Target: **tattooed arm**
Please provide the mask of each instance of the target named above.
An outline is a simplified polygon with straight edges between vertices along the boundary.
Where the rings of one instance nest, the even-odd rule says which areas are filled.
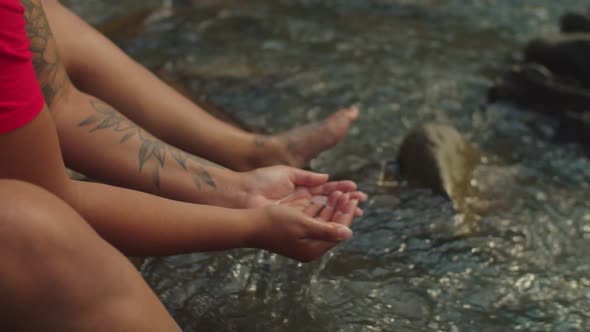
[[[63,67],[50,30],[38,0],[21,0],[26,8],[27,29],[30,37],[36,71],[58,129],[62,151],[67,164],[71,167],[98,180],[182,201],[239,208],[263,206],[280,200],[286,204],[291,202],[284,197],[290,197],[298,185],[311,188],[307,195],[328,195],[336,191],[348,192],[356,189],[356,185],[349,181],[325,184],[327,176],[305,172],[291,168],[279,167],[245,173],[236,173],[186,153],[163,142],[147,132],[105,103],[79,91],[72,85]],[[363,200],[364,196],[357,192],[351,197]],[[217,153],[232,154],[231,148]]]
[[[190,202],[236,208],[259,207],[279,202],[291,206],[310,201],[316,196],[332,196],[331,205],[345,210],[343,203],[351,199],[363,201],[367,196],[356,190],[356,184],[351,181],[327,182],[328,176],[284,166],[276,166],[243,173],[237,173],[197,157],[188,154],[161,141],[139,127],[108,105],[84,94],[78,93],[69,99],[71,105],[67,105],[56,116],[57,121],[64,121],[60,135],[65,155],[71,155],[70,162],[74,168],[87,170],[110,182],[171,198]],[[92,113],[80,117],[77,105],[89,104]],[[359,208],[357,216],[363,212]],[[80,144],[80,140],[84,140],[85,144]]]
[[[188,154],[161,141],[126,118],[110,106],[88,95],[76,91],[67,93],[63,106],[57,102],[59,106],[54,115],[59,130],[60,142],[67,163],[73,168],[105,182],[184,201],[230,207],[240,207],[242,189],[243,175],[224,168],[200,158]]]
[[[352,211],[357,205],[352,201],[346,213],[326,215],[324,211],[329,211],[321,205],[315,205],[312,210],[302,211],[289,207],[277,205],[269,205],[263,208],[238,210],[187,203],[166,199],[135,191],[96,183],[72,181],[66,175],[56,132],[52,118],[47,111],[42,111],[35,119],[25,126],[0,136],[0,178],[16,179],[32,183],[51,192],[65,201],[73,208],[106,240],[125,253],[135,255],[161,255],[185,253],[195,251],[222,250],[240,247],[252,247],[261,248],[301,260],[308,260],[316,258],[351,234],[348,228],[335,224],[340,223],[349,226],[352,221]],[[61,220],[48,220],[57,228],[62,227]],[[308,216],[318,214],[317,220]],[[31,214],[39,213],[33,207]]]
[[[270,147],[270,143],[262,150],[254,144],[255,135],[244,131],[217,119],[183,96],[162,82],[149,71],[130,58],[105,37],[84,22],[55,0],[44,0],[43,4],[56,39],[67,71],[78,88],[111,104],[126,116],[163,140],[192,153],[234,169],[247,170],[260,163],[259,159],[266,158],[264,154]]]
[[[312,123],[270,136],[257,136],[243,131],[216,119],[192,102],[166,85],[154,75],[124,53],[106,38],[75,15],[56,0],[44,0],[43,4],[53,31],[67,71],[75,85],[82,90],[107,102],[144,128],[165,141],[188,152],[237,170],[249,170],[264,166],[281,164],[302,167],[308,164],[311,159],[339,142],[359,115],[359,111],[355,107],[334,112],[323,122]]]
[[[25,7],[25,18],[27,22],[26,29],[31,46],[31,50],[33,54],[33,63],[38,81],[42,89],[47,105],[51,106],[56,96],[61,95],[63,87],[70,84],[68,76],[63,66],[57,50],[57,46],[54,40],[42,7],[33,0],[21,0],[22,5]]]
[[[139,127],[108,105],[86,94],[79,92],[71,83],[62,63],[50,28],[44,15],[43,8],[38,0],[22,0],[27,22],[27,33],[30,39],[34,65],[37,77],[58,129],[62,149],[67,165],[96,179],[180,200],[228,206],[233,206],[235,199],[231,195],[235,193],[239,178],[236,173],[217,166],[204,160],[187,154],[164,143]]]

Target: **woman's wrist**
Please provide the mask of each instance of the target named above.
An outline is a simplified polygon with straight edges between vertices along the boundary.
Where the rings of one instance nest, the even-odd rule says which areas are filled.
[[[261,184],[260,180],[253,171],[249,171],[245,172],[236,172],[233,176],[234,180],[233,181],[234,187],[231,196],[233,208],[244,209],[248,209],[260,206],[260,204],[256,204],[254,201],[260,194],[257,189],[259,189]]]
[[[209,190],[200,190],[194,197],[194,203],[211,205],[229,208],[240,209],[245,208],[244,202],[247,196],[246,188],[247,178],[246,173],[237,172],[223,168],[209,170],[209,173],[216,186]]]
[[[252,208],[240,210],[243,214],[244,222],[247,224],[245,228],[245,235],[243,247],[248,248],[266,249],[264,245],[264,236],[268,229],[268,225],[270,224],[270,218],[265,208]]]

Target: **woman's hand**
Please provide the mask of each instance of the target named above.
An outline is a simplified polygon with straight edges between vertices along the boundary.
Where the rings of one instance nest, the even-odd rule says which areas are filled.
[[[259,169],[249,172],[243,173],[244,179],[243,193],[240,205],[241,208],[257,208],[273,204],[290,206],[300,210],[305,210],[314,205],[327,205],[331,207],[344,209],[346,203],[350,200],[363,201],[367,199],[367,195],[357,190],[357,185],[351,181],[340,181],[328,182],[328,175],[316,173],[285,166],[273,166]],[[361,209],[355,208],[354,214],[359,217],[362,213]]]
[[[278,204],[268,205],[262,208],[250,210],[257,224],[255,234],[252,240],[252,247],[263,249],[304,262],[312,261],[320,257],[329,250],[353,235],[349,227],[354,217],[358,202],[357,200],[351,200],[338,210],[325,205],[316,204],[313,208],[303,210],[288,206]]]

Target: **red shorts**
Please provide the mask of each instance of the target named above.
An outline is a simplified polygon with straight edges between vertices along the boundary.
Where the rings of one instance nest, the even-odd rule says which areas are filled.
[[[38,83],[35,74],[32,62],[32,55],[29,49],[30,45],[25,28],[24,9],[18,0],[0,0],[0,134],[19,128],[31,121],[40,113],[44,105],[44,100]]]

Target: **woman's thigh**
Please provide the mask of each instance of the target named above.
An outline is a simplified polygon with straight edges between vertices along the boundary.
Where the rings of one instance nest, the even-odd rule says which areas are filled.
[[[56,196],[41,188],[28,183],[12,180],[0,180],[0,330],[21,331],[178,331],[178,328],[163,306],[128,260],[98,235],[77,212]]]

